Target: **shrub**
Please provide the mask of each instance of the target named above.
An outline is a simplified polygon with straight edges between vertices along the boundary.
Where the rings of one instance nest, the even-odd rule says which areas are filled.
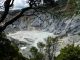
[[[18,47],[11,42],[11,41],[6,38],[4,38],[5,36],[6,35],[1,33],[0,36],[0,60],[26,60],[26,58],[22,56],[22,55],[19,51]]]
[[[69,45],[62,49],[61,49],[60,53],[56,58],[56,60],[80,60],[80,47],[78,46],[75,47],[73,43],[72,45]]]

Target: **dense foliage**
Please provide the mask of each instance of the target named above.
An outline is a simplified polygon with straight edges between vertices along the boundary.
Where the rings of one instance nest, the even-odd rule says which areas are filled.
[[[30,49],[31,55],[29,59],[30,60],[45,60],[47,59],[43,57],[47,57],[48,59],[46,60],[53,60],[54,58],[54,51],[57,43],[57,39],[56,39],[49,37],[48,38],[46,41],[46,44],[41,43],[40,41],[38,44],[38,49],[35,47],[33,47]],[[0,33],[0,60],[25,60],[26,58],[25,59],[19,51],[18,47],[15,46],[12,42],[7,39],[6,38],[5,34]],[[68,46],[62,49],[60,54],[57,58],[56,56],[56,60],[80,60],[80,47],[78,46],[75,47],[74,45],[68,45]],[[58,7],[58,11],[57,10],[56,15],[58,13],[58,15],[61,15],[63,17],[62,15],[67,16],[73,15],[72,16],[75,14],[80,14],[80,0],[67,0],[70,2],[66,2],[66,3],[65,7],[60,4],[61,8],[60,6],[61,10],[60,11]],[[40,1],[38,0],[34,1],[36,0],[30,0],[30,7],[26,8],[27,9],[22,9],[21,13],[16,17],[7,23],[3,26],[0,26],[1,33],[8,25],[9,25],[13,23],[15,21],[20,17],[22,16],[25,11],[29,11],[27,10],[34,8],[32,7],[37,7],[40,3]],[[5,20],[4,17],[5,19],[7,15],[9,10],[10,5],[11,0],[10,2],[7,1],[10,1],[8,0],[5,1],[5,12],[4,13],[1,20],[2,20],[0,23],[1,23]],[[45,4],[49,6],[49,7],[52,6],[58,5],[53,1],[55,0],[43,0]],[[60,0],[60,3],[62,3],[64,2]],[[6,2],[9,2],[7,4]],[[9,4],[9,6],[7,5],[8,4]],[[64,7],[64,9],[62,8]],[[7,8],[7,12],[6,10]],[[45,51],[44,49],[45,47]],[[43,52],[44,50],[44,54]],[[44,55],[45,54],[47,55]]]
[[[55,38],[49,37],[46,39],[46,43],[45,44],[41,42],[37,43],[37,48],[35,47],[31,47],[30,52],[31,54],[29,60],[53,60],[54,58],[54,54],[55,44],[57,43],[57,39]]]
[[[69,45],[65,47],[66,48],[61,49],[60,56],[59,54],[57,58],[55,59],[57,60],[80,60],[80,47],[78,46],[75,47],[74,45]]]
[[[32,47],[30,50],[30,51],[32,55],[31,55],[29,60],[42,60],[44,55],[43,53],[37,51],[39,50],[35,47]]]
[[[2,36],[4,34],[0,34],[0,60],[26,60],[26,58],[22,56],[22,55],[19,51],[18,47],[12,43],[7,39],[4,37],[6,35]]]

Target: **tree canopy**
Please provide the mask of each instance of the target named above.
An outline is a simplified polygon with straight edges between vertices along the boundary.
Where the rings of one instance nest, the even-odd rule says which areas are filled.
[[[22,56],[22,55],[19,51],[18,47],[14,44],[8,39],[4,36],[6,35],[2,33],[1,35],[0,33],[0,60],[26,60],[26,58]]]
[[[61,49],[60,53],[57,57],[56,60],[80,60],[80,47],[78,46],[75,47],[73,43],[72,45],[69,45],[62,49]]]

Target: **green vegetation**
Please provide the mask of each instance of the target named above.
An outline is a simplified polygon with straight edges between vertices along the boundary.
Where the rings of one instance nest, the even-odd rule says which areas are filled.
[[[30,51],[31,55],[30,54],[29,58],[27,58],[23,57],[21,53],[19,51],[18,47],[10,41],[7,39],[6,38],[5,34],[1,33],[3,34],[0,34],[0,60],[6,60],[4,59],[9,60],[47,60],[45,59],[50,60],[54,60],[52,59],[57,60],[80,60],[80,47],[78,46],[74,46],[74,44],[70,45],[65,46],[67,47],[62,48],[59,55],[55,58],[55,54],[54,53],[56,46],[57,42],[58,44],[58,39],[56,38],[49,37],[46,39],[46,43],[45,44],[41,42],[37,43],[38,48],[34,47],[31,47]]]
[[[29,60],[42,60],[44,55],[43,53],[37,51],[39,50],[35,47],[32,47],[30,50],[31,54],[32,54]]]
[[[45,44],[41,42],[37,43],[38,48],[34,47],[33,47],[30,49],[31,55],[29,60],[46,60],[46,56],[47,58],[47,60],[53,60],[54,58],[54,50],[56,45],[55,45],[57,42],[58,41],[57,38],[48,37],[46,40],[46,44]]]
[[[65,47],[61,49],[60,53],[56,58],[54,52],[54,51],[56,47],[57,42],[58,44],[58,39],[56,38],[48,37],[46,41],[46,44],[45,44],[41,42],[38,43],[38,50],[36,47],[32,47],[30,50],[31,54],[31,56],[29,60],[47,60],[45,59],[50,60],[80,60],[80,47],[78,46],[74,46],[74,44],[70,45],[68,45]],[[39,49],[40,49],[40,50],[39,51]]]
[[[44,43],[40,42],[38,44],[37,42],[38,50],[41,52],[43,52],[45,45]]]
[[[77,5],[76,8],[77,6],[76,13],[76,14],[80,14],[80,0],[76,0]]]
[[[78,46],[75,47],[73,43],[72,45],[69,45],[65,47],[63,49],[62,48],[60,53],[57,57],[56,60],[80,60],[80,47]]]
[[[73,15],[77,15],[80,14],[80,0],[67,0],[66,3],[66,5],[64,5],[61,7],[58,6],[53,9],[55,9],[54,14],[55,15],[58,17],[65,18],[66,17],[72,18]],[[62,3],[64,3],[63,0]],[[60,4],[60,6],[61,6],[61,5]],[[56,8],[57,8],[57,9],[56,10]],[[60,16],[58,16],[58,15],[59,15]]]
[[[30,52],[31,54],[28,59],[22,56],[22,55],[19,51],[18,47],[14,44],[8,39],[7,39],[5,34],[3,33],[0,33],[0,60],[47,60],[45,59],[50,60],[55,60],[55,56],[54,52],[57,44],[58,42],[58,38],[55,38],[49,37],[46,39],[46,43],[45,44],[41,42],[37,43],[38,48],[34,47],[31,47]],[[60,19],[60,17],[64,18],[65,17],[71,17],[75,14],[76,15],[80,14],[80,0],[67,0],[66,5],[64,6],[58,7],[60,6],[56,6],[53,8],[51,7],[53,6],[49,7],[48,6],[47,9],[44,9],[47,7],[45,7],[45,6],[38,9],[39,10],[43,9],[41,10],[47,10],[48,9],[48,8],[52,8],[48,10],[49,11],[52,13],[53,13],[53,15]],[[74,46],[74,44],[70,45],[69,45],[65,47],[62,49],[61,49],[60,53],[56,58],[56,60],[80,60],[80,47],[78,46]],[[49,0],[50,1],[45,0],[48,1],[45,3],[53,3]],[[3,31],[3,27],[2,30],[0,28],[1,32]],[[14,19],[16,20],[19,18]],[[1,19],[4,20],[4,19],[5,18]],[[11,21],[10,25],[12,23]],[[80,34],[80,33],[78,34],[79,36]],[[62,0],[61,3],[63,2]],[[54,12],[52,12],[53,10]]]
[[[18,47],[11,42],[7,39],[6,38],[5,34],[1,33],[0,34],[0,60],[26,60],[26,58],[22,56],[22,55],[19,51]]]
[[[46,48],[46,52],[45,52],[49,60],[53,60],[55,58],[54,51],[56,47],[56,45],[58,41],[58,39],[56,38],[48,37],[46,41],[46,46],[45,44]]]

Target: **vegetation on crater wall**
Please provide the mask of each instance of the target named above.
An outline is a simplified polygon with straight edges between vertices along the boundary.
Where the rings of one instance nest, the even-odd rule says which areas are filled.
[[[19,51],[18,47],[14,44],[8,39],[6,38],[5,34],[0,33],[0,60],[26,60],[26,58],[22,56],[22,55]]]
[[[74,46],[74,44],[70,45],[69,45],[65,47],[62,49],[61,49],[60,53],[56,58],[56,60],[80,60],[80,47],[78,46]]]

